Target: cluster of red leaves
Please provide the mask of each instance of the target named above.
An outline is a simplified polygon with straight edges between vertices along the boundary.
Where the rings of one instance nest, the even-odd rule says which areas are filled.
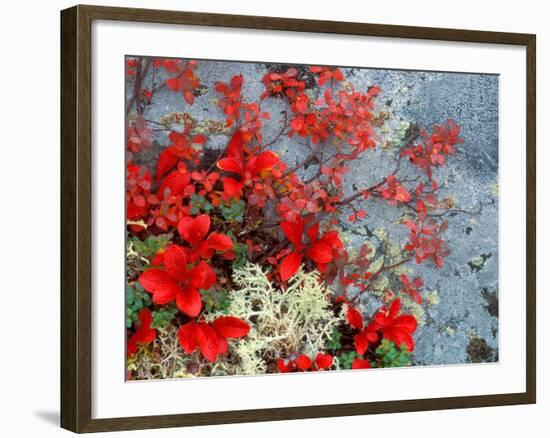
[[[415,277],[411,282],[406,274],[401,274],[400,279],[403,284],[403,293],[410,295],[414,302],[418,304],[422,304],[422,297],[419,290],[424,284],[423,279],[419,277]]]
[[[147,292],[151,293],[153,304],[164,305],[175,301],[179,310],[190,318],[198,318],[203,307],[203,302],[200,291],[212,288],[216,283],[216,274],[208,262],[216,253],[227,259],[234,258],[232,239],[226,235],[215,232],[209,232],[211,223],[209,216],[204,214],[196,217],[183,217],[178,225],[178,231],[182,238],[188,243],[190,247],[184,247],[174,244],[169,245],[166,250],[158,253],[153,260],[154,267],[146,270],[139,276],[139,282]],[[202,355],[210,361],[215,361],[218,355],[227,353],[227,339],[245,336],[249,329],[248,324],[237,318],[228,316],[217,319],[211,323],[192,319],[180,327],[179,336],[180,344],[186,353],[191,353],[198,347]]]
[[[320,182],[316,181],[306,184],[299,180],[295,174],[290,174],[280,186],[280,192],[282,196],[276,208],[280,217],[287,221],[295,221],[302,213],[315,214],[323,211],[328,212],[332,212],[334,208],[333,204],[341,198],[334,196],[330,196]]]
[[[446,157],[456,153],[455,145],[463,143],[463,139],[459,136],[460,128],[453,120],[448,120],[447,126],[439,125],[435,126],[431,135],[429,135],[423,130],[422,135],[424,142],[402,150],[400,156],[409,158],[412,164],[418,167],[424,171],[431,180],[432,176],[432,168],[444,165],[446,161]]]
[[[224,96],[218,100],[218,107],[221,108],[227,117],[226,124],[229,127],[239,120],[242,102],[241,93],[243,81],[242,75],[235,75],[228,84],[221,82],[215,82],[215,90]]]
[[[189,248],[173,244],[169,245],[164,252],[158,253],[153,262],[156,267],[147,270],[140,275],[139,281],[145,290],[151,293],[153,302],[160,305],[175,301],[178,309],[192,318],[198,316],[202,308],[202,301],[199,289],[209,289],[216,284],[216,275],[212,268],[205,260],[210,260],[216,252],[227,258],[235,257],[232,252],[233,244],[231,238],[224,234],[213,232],[209,234],[210,224],[210,217],[204,214],[195,218],[187,217],[182,218],[178,225],[178,231],[182,238],[189,243]]]
[[[316,66],[310,67],[310,72],[318,76],[317,83],[322,87],[330,80],[339,82],[344,80],[344,76],[341,70],[337,68]]]
[[[138,322],[135,323],[135,332],[128,338],[127,345],[127,355],[130,356],[136,353],[140,345],[145,345],[153,342],[156,338],[156,331],[151,326],[153,320],[151,310],[144,308],[138,313]]]
[[[144,218],[148,212],[148,199],[152,186],[152,179],[149,171],[136,165],[128,164],[127,166],[126,179],[126,216],[128,220],[137,221]]]
[[[206,143],[207,139],[205,135],[190,135],[191,125],[181,133],[173,131],[169,133],[168,137],[170,144],[160,153],[157,165],[157,171],[156,175],[157,181],[160,181],[165,174],[174,167],[175,167],[179,160],[184,160],[198,165],[201,156],[202,146]]]
[[[278,368],[281,373],[286,373],[298,371],[320,371],[329,369],[333,363],[333,358],[330,354],[324,353],[318,353],[313,361],[308,355],[303,354],[299,355],[294,359],[283,359],[281,358],[277,360],[277,364]]]
[[[373,98],[379,94],[381,88],[373,86],[365,93],[354,91],[339,90],[334,98],[331,87],[326,89],[323,97],[315,102],[315,109],[305,112],[295,112],[295,116],[291,119],[289,136],[297,135],[310,138],[313,144],[328,140],[329,136],[334,136],[336,150],[347,159],[355,159],[362,152],[376,146],[375,139],[375,132],[372,124],[373,116],[372,111],[374,103]],[[339,147],[342,143],[352,146],[351,152],[346,153]]]
[[[442,268],[445,258],[449,255],[450,251],[447,244],[440,236],[448,228],[448,221],[437,223],[433,218],[420,224],[409,220],[403,223],[409,230],[409,242],[405,245],[404,250],[414,252],[416,263],[421,263],[425,260],[432,260],[438,268]]]
[[[426,185],[422,182],[418,184],[415,190],[416,202],[416,211],[419,218],[422,221],[426,219],[428,214],[428,208],[436,204],[437,204],[438,200],[434,193],[438,186],[436,181],[432,179],[431,184],[432,190],[426,190]]]
[[[126,77],[129,78],[135,77],[136,73],[136,69],[138,62],[138,60],[134,58],[127,58],[125,64],[125,69]]]
[[[135,153],[139,152],[144,149],[150,147],[152,144],[152,136],[153,132],[143,117],[138,116],[130,125],[127,129],[127,149],[132,152]]]
[[[417,322],[414,316],[400,314],[401,304],[401,299],[395,299],[391,304],[389,308],[383,307],[378,310],[374,315],[371,321],[365,325],[362,316],[358,310],[350,306],[347,312],[347,320],[350,326],[360,331],[353,337],[357,353],[360,357],[365,354],[370,345],[375,344],[382,338],[392,341],[398,346],[404,345],[411,353],[414,349],[414,342],[412,334],[417,328]]]
[[[319,237],[319,230],[320,226],[318,222],[307,226],[302,218],[299,216],[295,222],[282,221],[280,225],[284,234],[293,245],[293,249],[282,261],[279,268],[279,271],[282,281],[286,281],[296,273],[302,263],[304,256],[313,261],[316,267],[321,273],[325,272],[327,264],[333,261],[344,248],[337,231],[328,231]],[[304,241],[304,229],[308,240]]]
[[[246,147],[244,136],[241,130],[237,130],[231,139],[226,149],[226,156],[217,162],[217,167],[225,172],[235,175],[238,179],[234,177],[222,177],[224,191],[222,196],[225,200],[240,199],[243,195],[243,189],[247,188],[247,199],[250,204],[260,207],[264,207],[267,200],[276,198],[273,188],[273,181],[281,176],[285,167],[276,154],[270,151],[255,153],[254,148]]]
[[[194,91],[198,89],[201,85],[200,79],[196,76],[195,71],[198,64],[195,60],[185,61],[170,59],[155,59],[153,63],[155,67],[164,67],[165,71],[176,75],[166,80],[166,86],[173,91],[181,93],[186,103],[192,105],[195,99]]]
[[[191,354],[198,348],[204,358],[212,362],[216,361],[218,356],[227,353],[228,349],[227,339],[232,339],[244,337],[248,334],[250,327],[243,321],[237,318],[230,316],[222,316],[209,323],[203,322],[190,321],[180,327],[178,334],[179,342],[182,348],[187,354]]]
[[[382,198],[386,199],[390,204],[395,206],[399,203],[404,203],[409,202],[411,198],[410,194],[406,188],[398,182],[397,178],[393,175],[389,175],[386,179],[386,185],[378,189]]]
[[[278,73],[276,72],[267,73],[263,76],[262,81],[265,87],[265,91],[260,95],[260,99],[263,100],[267,97],[274,96],[285,96],[293,102],[297,96],[301,96],[305,90],[306,84],[304,80],[297,80],[298,70],[291,66],[287,71]]]

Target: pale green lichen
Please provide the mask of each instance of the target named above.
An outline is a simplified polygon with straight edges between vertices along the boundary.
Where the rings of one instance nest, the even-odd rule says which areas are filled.
[[[406,309],[408,314],[410,314],[414,316],[420,326],[425,325],[426,319],[425,311],[422,305],[415,302],[409,294],[398,293],[396,297],[400,298],[404,309]]]
[[[433,290],[431,291],[426,291],[424,298],[427,304],[431,306],[439,304],[440,300],[439,294],[437,290]]]
[[[343,315],[335,315],[331,308],[330,296],[331,292],[320,279],[320,272],[314,271],[305,273],[301,268],[293,278],[289,280],[289,286],[283,290],[274,288],[267,275],[259,265],[249,264],[234,271],[233,280],[238,288],[231,292],[231,302],[227,310],[232,315],[247,321],[251,328],[247,336],[230,346],[230,352],[236,363],[218,363],[213,371],[218,373],[237,374],[259,374],[272,371],[267,369],[268,364],[280,357],[284,358],[297,354],[306,354],[313,358],[318,352],[325,350],[334,329],[345,320]],[[208,317],[214,319],[220,315],[213,314]]]

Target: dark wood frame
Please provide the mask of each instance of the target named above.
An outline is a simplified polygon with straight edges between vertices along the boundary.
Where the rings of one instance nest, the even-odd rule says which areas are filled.
[[[294,19],[282,18],[88,6],[80,5],[61,11],[61,426],[75,432],[89,432],[264,421],[447,409],[536,403],[536,200],[536,118],[536,36],[531,34],[509,33]],[[526,47],[527,157],[527,281],[526,285],[527,299],[526,343],[527,347],[526,392],[522,393],[377,402],[187,414],[100,419],[91,419],[92,399],[91,247],[92,243],[91,200],[92,157],[91,152],[91,24],[93,20],[108,20],[212,26],[401,38],[517,45]]]

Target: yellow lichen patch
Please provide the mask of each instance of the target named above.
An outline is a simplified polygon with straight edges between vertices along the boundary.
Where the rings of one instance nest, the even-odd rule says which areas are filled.
[[[424,299],[427,304],[431,306],[439,304],[440,300],[439,294],[437,290],[432,290],[434,291],[427,291],[424,295]]]
[[[404,309],[407,309],[408,313],[413,315],[416,319],[419,325],[422,326],[425,324],[426,320],[425,311],[421,304],[416,303],[411,297],[412,296],[398,292],[397,297],[401,299],[402,305]]]

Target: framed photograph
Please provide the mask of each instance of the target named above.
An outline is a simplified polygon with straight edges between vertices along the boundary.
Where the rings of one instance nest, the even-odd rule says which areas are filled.
[[[479,31],[87,6],[76,6],[61,12],[62,193],[61,406],[61,426],[76,433],[536,403],[535,332],[535,35]]]

